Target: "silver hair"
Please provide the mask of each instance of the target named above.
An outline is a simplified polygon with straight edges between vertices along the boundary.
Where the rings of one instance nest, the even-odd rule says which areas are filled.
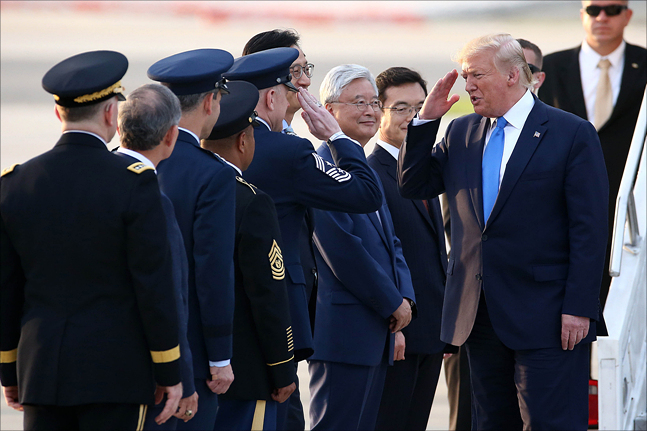
[[[493,56],[493,61],[495,66],[500,73],[507,74],[511,68],[518,68],[520,76],[520,84],[524,87],[531,90],[538,81],[532,74],[527,63],[521,46],[518,41],[508,34],[491,34],[474,39],[469,42],[455,55],[454,60],[460,64],[477,55],[488,53]]]
[[[374,77],[368,69],[362,66],[354,64],[346,64],[332,68],[325,76],[320,87],[320,101],[324,104],[338,101],[339,97],[346,86],[356,79],[367,79],[373,87],[377,98],[378,92]]]
[[[139,87],[128,95],[127,99],[119,108],[118,121],[121,142],[124,147],[136,151],[145,151],[153,149],[161,142],[165,135],[172,126],[178,125],[181,117],[181,111],[180,102],[173,92],[164,86],[157,84],[146,84]]]

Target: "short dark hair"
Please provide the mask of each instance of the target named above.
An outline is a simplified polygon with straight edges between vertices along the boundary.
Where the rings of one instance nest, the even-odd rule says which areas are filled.
[[[523,49],[527,49],[532,50],[538,60],[535,61],[539,64],[533,64],[541,70],[543,65],[543,55],[539,47],[535,44],[527,40],[523,39],[517,39],[517,40]]]
[[[179,123],[181,116],[181,110],[179,100],[170,89],[158,84],[146,84],[133,91],[119,109],[118,122],[120,133],[120,141],[124,147],[136,151],[145,151],[153,149],[158,146],[170,128]]]
[[[64,121],[69,122],[78,122],[91,119],[104,109],[111,99],[102,102],[84,106],[72,107],[65,107],[57,104],[57,107],[59,114]]]
[[[405,67],[392,67],[380,73],[376,78],[376,82],[378,89],[378,97],[381,102],[385,104],[386,96],[386,90],[391,87],[395,87],[410,83],[417,83],[422,87],[426,98],[427,94],[427,83],[418,72]]]
[[[175,96],[178,98],[181,108],[181,113],[187,113],[194,110],[204,99],[209,93],[215,93],[220,90],[214,89],[203,93]],[[165,85],[165,87],[169,87]],[[161,84],[164,85],[164,83]]]
[[[242,56],[274,48],[287,47],[291,47],[298,44],[300,37],[296,31],[291,29],[284,30],[274,29],[274,30],[263,32],[255,35],[245,45]]]

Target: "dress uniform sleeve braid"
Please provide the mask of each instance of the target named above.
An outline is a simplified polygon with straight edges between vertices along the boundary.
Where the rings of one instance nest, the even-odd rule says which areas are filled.
[[[273,201],[268,195],[259,192],[248,206],[239,226],[238,260],[243,277],[244,290],[250,302],[252,314],[263,354],[274,388],[286,387],[295,381],[294,352],[291,346],[291,327],[287,291],[284,279],[285,274],[280,247],[281,243],[280,230]]]
[[[24,291],[25,279],[19,258],[13,246],[6,230],[4,220],[0,219],[0,348],[0,379],[3,386],[17,386],[16,362],[18,341],[20,337],[20,323],[24,300]]]
[[[194,247],[193,252],[195,271],[195,283],[203,329],[203,333],[209,361],[218,361],[230,359],[232,354],[232,342],[234,299],[234,265],[235,189],[236,183],[234,170],[227,167],[223,169],[214,169],[214,174],[205,188],[200,194],[195,212],[193,228]]]
[[[132,177],[133,182],[126,225],[127,259],[134,286],[135,294],[151,356],[156,381],[160,386],[171,386],[180,382],[178,319],[172,275],[171,257],[166,228],[166,222],[156,177],[153,172],[145,172]]]

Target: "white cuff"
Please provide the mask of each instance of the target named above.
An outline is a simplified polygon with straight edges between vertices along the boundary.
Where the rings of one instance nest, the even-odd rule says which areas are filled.
[[[226,360],[220,361],[209,361],[209,366],[212,367],[224,367],[230,365],[230,359]]]
[[[415,128],[415,126],[422,125],[428,123],[432,121],[436,121],[439,119],[421,119],[416,117],[412,119],[412,124]]]
[[[335,140],[341,138],[349,139],[350,140],[361,147],[361,144],[357,141],[349,137],[344,133],[341,131],[339,131],[332,135],[328,140],[328,142],[334,141]]]

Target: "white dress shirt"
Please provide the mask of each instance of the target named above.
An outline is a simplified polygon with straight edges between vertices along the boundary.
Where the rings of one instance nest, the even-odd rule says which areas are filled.
[[[189,130],[182,127],[178,127],[178,129],[183,131],[189,134],[194,137],[194,138],[197,142],[199,146],[200,144],[200,139],[196,134]]]
[[[376,143],[376,145],[378,145],[384,149],[397,160],[398,160],[399,153],[399,149],[392,145],[383,141],[378,139]]]
[[[531,92],[527,90],[518,102],[507,112],[503,116],[508,123],[504,130],[504,147],[501,164],[499,180],[499,188],[503,179],[506,166],[515,147],[526,120],[534,106],[535,102]],[[486,142],[484,146],[484,151],[488,144],[492,134],[496,126],[497,121],[495,118],[491,123],[490,127],[486,135]]]
[[[157,171],[155,170],[155,166],[150,160],[140,153],[137,152],[120,146],[116,151],[130,156],[138,160],[142,163],[149,167],[153,168],[157,175]]]
[[[602,56],[593,50],[585,40],[582,44],[579,56],[580,72],[583,92],[587,113],[587,117],[592,123],[594,118],[597,87],[600,75],[600,70],[598,66],[599,61],[604,58],[608,59],[611,64],[608,70],[608,74],[611,83],[614,108],[619,94],[624,66],[625,52],[626,43],[623,40],[619,47],[610,54],[606,56]]]

